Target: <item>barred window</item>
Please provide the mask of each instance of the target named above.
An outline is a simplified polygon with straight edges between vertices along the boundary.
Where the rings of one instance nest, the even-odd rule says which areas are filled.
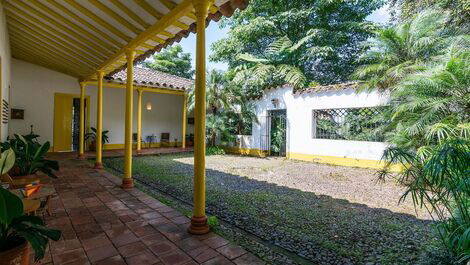
[[[367,141],[376,141],[380,142],[384,140],[382,135],[376,130],[385,123],[379,119],[383,110],[383,107],[367,107],[369,108],[325,109],[313,110],[312,115],[312,137],[315,139],[331,139],[344,140]]]

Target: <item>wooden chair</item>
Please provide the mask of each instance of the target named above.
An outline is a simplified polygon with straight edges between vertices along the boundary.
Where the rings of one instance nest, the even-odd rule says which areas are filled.
[[[133,133],[133,142],[136,143],[137,143],[138,139],[137,141],[137,133]],[[145,142],[141,137],[140,142],[141,140],[141,144],[144,144]]]
[[[169,146],[170,142],[170,133],[161,133],[160,142],[162,147],[163,146]]]
[[[41,180],[37,177],[32,176],[18,177],[13,178],[8,174],[4,174],[1,178],[2,182],[6,182],[7,183],[10,185],[10,189],[13,189],[24,188],[26,185],[31,184],[35,182],[39,183],[40,181]]]

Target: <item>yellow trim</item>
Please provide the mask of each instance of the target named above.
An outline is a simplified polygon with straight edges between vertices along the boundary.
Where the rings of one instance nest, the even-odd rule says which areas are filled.
[[[205,217],[206,194],[205,167],[205,136],[206,102],[206,52],[205,48],[206,44],[206,35],[205,31],[206,27],[206,20],[208,13],[208,9],[210,4],[208,0],[194,0],[193,3],[197,18],[196,28],[197,26],[196,45],[196,70],[195,93],[195,109],[194,109],[196,121],[194,131],[194,170],[193,199],[194,203],[193,212],[193,217]]]
[[[67,151],[71,151],[72,145],[72,114],[73,98],[80,98],[80,94],[54,93],[54,109],[53,140],[53,152]],[[88,105],[90,100],[90,96],[86,96],[85,99]],[[89,117],[89,108],[87,108],[86,116]],[[89,120],[90,119],[86,118],[87,124],[87,128],[89,125]]]
[[[13,19],[15,21],[21,23],[27,27],[37,32],[42,32],[41,36],[48,35],[52,35],[41,28],[44,27],[48,31],[59,37],[67,42],[67,45],[74,46],[91,55],[98,58],[106,59],[106,55],[104,55],[98,51],[91,49],[86,45],[76,40],[46,24],[41,22],[32,16],[28,18],[35,22],[32,23],[16,15],[16,13],[8,12],[6,14],[9,20]],[[41,26],[40,28],[37,25]]]
[[[42,13],[28,6],[22,2],[20,1],[16,1],[14,2],[22,6],[27,10],[30,10],[30,12],[37,16],[70,35],[92,47],[98,51],[105,54],[107,54],[110,52],[100,47],[86,38],[82,37],[81,35],[74,31],[50,18],[49,16]],[[32,16],[14,6],[9,2],[6,2],[5,6],[9,9],[14,9],[13,13],[18,12],[15,14],[20,14],[32,20],[37,21],[37,19],[31,19]],[[42,24],[44,23],[39,23]]]
[[[29,36],[39,41],[42,39],[50,46],[55,49],[59,49],[66,52],[63,54],[71,55],[76,58],[80,61],[86,61],[86,66],[93,65],[98,65],[99,62],[93,61],[93,57],[87,54],[81,54],[77,53],[73,50],[63,45],[63,41],[54,37],[53,35],[40,36],[39,39],[37,32],[34,32],[20,23],[21,26],[11,23],[9,23],[10,27],[10,34],[12,32],[11,27],[12,27],[21,32],[20,36],[24,34]]]
[[[117,47],[121,46],[122,44],[116,40],[112,38],[106,33],[96,27],[81,17],[76,14],[57,2],[56,0],[47,0],[49,4],[53,5],[54,6],[74,19],[85,25],[90,29],[94,31],[98,36],[102,36],[103,37],[108,41],[112,43]]]
[[[84,83],[80,83],[80,116],[79,139],[79,155],[83,156],[84,155],[85,147],[85,142],[84,138],[85,134],[85,89],[86,85]]]
[[[182,117],[183,115],[182,124],[182,147],[185,148],[186,148],[186,128],[187,110],[187,94],[183,95],[183,111]]]
[[[109,50],[113,50],[115,48],[114,47],[105,42],[103,42],[103,40],[92,34],[60,14],[56,12],[47,6],[43,4],[39,1],[33,1],[29,2],[31,3],[37,7],[50,16],[54,17],[58,22],[64,23],[73,29],[90,38],[96,43],[105,49]]]
[[[149,24],[142,19],[141,17],[136,14],[125,5],[120,2],[120,0],[110,0],[112,4],[113,4],[125,13],[131,18],[135,21],[139,23],[142,27],[147,28],[151,25]]]
[[[86,16],[101,26],[105,28],[111,32],[118,37],[126,41],[127,42],[131,40],[131,37],[128,36],[98,16],[86,8],[84,7],[74,0],[65,0],[68,4],[72,6]],[[97,70],[101,70],[103,69],[99,69]]]
[[[192,0],[185,0],[172,10],[165,15],[153,25],[141,33],[135,38],[129,42],[117,52],[111,56],[104,62],[100,66],[97,70],[105,70],[126,53],[126,50],[133,49],[163,31],[172,24],[185,14],[191,11],[192,7]],[[88,76],[87,80],[92,79],[93,74]]]
[[[235,147],[229,147],[226,146],[222,147],[227,153],[244,155],[260,157],[266,157],[267,153],[268,152],[258,149],[241,148]]]
[[[148,148],[160,148],[170,147],[174,147],[176,143],[178,147],[182,147],[181,146],[182,143],[178,141],[178,142],[171,142],[163,144],[159,142],[153,143],[150,144],[150,147],[149,146],[149,144],[145,143],[142,144],[142,149],[140,150],[144,150]],[[104,144],[103,149],[104,150],[122,150],[125,148],[125,144]],[[135,148],[136,148],[137,144],[133,142],[132,147]]]
[[[384,165],[383,161],[378,160],[358,159],[344,157],[326,156],[316,155],[297,153],[288,153],[286,158],[297,160],[312,162],[327,164],[333,165],[364,168],[378,169],[382,169]],[[396,172],[400,170],[400,167],[397,165],[391,168],[392,171]]]
[[[11,45],[14,49],[14,54],[19,50],[24,53],[28,55],[27,60],[36,64],[43,65],[45,61],[49,64],[56,65],[59,72],[68,73],[68,75],[77,76],[71,73],[82,73],[85,72],[76,67],[74,67],[62,61],[63,64],[60,64],[55,60],[51,58],[56,58],[56,55],[50,54],[49,52],[45,52],[49,57],[44,59],[44,55],[39,52],[37,47],[32,47],[21,42],[15,43],[12,42]],[[10,40],[14,40],[15,36],[10,34]]]
[[[143,91],[141,90],[136,90],[138,91],[137,110],[137,144],[136,148],[138,152],[139,151],[141,150],[141,140],[142,132],[141,134],[142,124],[142,97]]]
[[[124,169],[123,183],[130,182],[129,179],[132,179],[132,130],[133,106],[133,63],[135,55],[135,51],[131,49],[126,49],[127,67],[127,74],[125,106],[125,134],[124,141],[125,145],[124,158],[125,162]]]
[[[102,122],[103,112],[102,114],[103,106],[102,102],[103,100],[103,75],[104,75],[103,71],[98,71],[97,74],[98,78],[97,97],[97,110],[96,131],[96,159],[95,163],[99,166],[102,162]]]
[[[135,34],[138,35],[142,30],[136,27],[128,21],[118,14],[111,9],[107,6],[97,0],[89,0],[89,2],[102,11],[127,28]]]

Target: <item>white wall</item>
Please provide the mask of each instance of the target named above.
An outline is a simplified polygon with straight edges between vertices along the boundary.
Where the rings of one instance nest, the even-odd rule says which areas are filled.
[[[291,86],[272,90],[266,92],[261,99],[254,101],[256,108],[256,113],[259,118],[260,124],[254,124],[252,137],[244,137],[242,144],[242,148],[260,149],[261,133],[264,128],[265,119],[261,117],[268,115],[266,111],[275,109],[272,103],[271,99],[279,99],[279,104],[276,109],[287,109],[287,152],[303,154],[341,157],[361,159],[380,160],[382,153],[386,146],[384,143],[378,142],[354,141],[319,139],[312,139],[312,110],[317,109],[342,108],[349,108],[370,107],[387,104],[388,96],[377,92],[367,93],[366,92],[356,93],[353,89],[349,89],[341,91],[335,91],[315,93],[306,93],[299,95],[293,95]]]
[[[4,99],[11,104],[9,97],[10,97],[9,92],[11,66],[11,60],[10,47],[7,27],[6,24],[6,19],[2,5],[3,1],[0,1],[0,54],[2,67],[1,78],[1,83],[0,85],[2,90],[1,95],[2,95],[2,99],[0,99],[0,103]],[[8,124],[4,124],[0,122],[1,126],[0,133],[1,136],[0,141],[4,141],[8,134]]]
[[[34,131],[41,136],[40,141],[50,141],[53,145],[53,127],[54,93],[60,93],[79,94],[79,84],[76,78],[39,66],[19,60],[13,58],[12,65],[11,107],[25,110],[25,120],[11,120],[9,135],[16,133],[22,134],[29,133],[31,124],[34,125]],[[169,132],[172,142],[176,137],[180,142],[182,138],[182,112],[183,100],[181,96],[173,95],[166,95],[144,92],[142,103],[143,107],[142,114],[142,137],[144,141],[147,135],[155,134],[159,142],[160,132]],[[109,130],[110,144],[123,144],[124,134],[125,90],[120,88],[111,88],[103,87],[103,129]],[[90,95],[90,126],[96,127],[96,86],[86,86],[86,95]],[[137,131],[137,92],[134,92],[134,117],[133,132]],[[148,111],[144,108],[147,102],[152,103],[152,110]],[[192,127],[188,125],[188,134]]]

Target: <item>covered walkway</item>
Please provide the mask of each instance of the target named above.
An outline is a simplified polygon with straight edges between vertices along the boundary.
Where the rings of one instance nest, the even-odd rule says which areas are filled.
[[[52,216],[43,215],[45,220],[49,226],[62,230],[63,236],[59,242],[51,242],[47,254],[40,264],[263,264],[253,255],[213,233],[204,235],[192,235],[187,232],[187,227],[191,219],[155,199],[136,189],[126,190],[119,188],[121,179],[105,171],[91,168],[88,162],[71,159],[62,159],[61,164],[61,170],[58,174],[59,178],[51,181],[58,193],[52,200]]]

